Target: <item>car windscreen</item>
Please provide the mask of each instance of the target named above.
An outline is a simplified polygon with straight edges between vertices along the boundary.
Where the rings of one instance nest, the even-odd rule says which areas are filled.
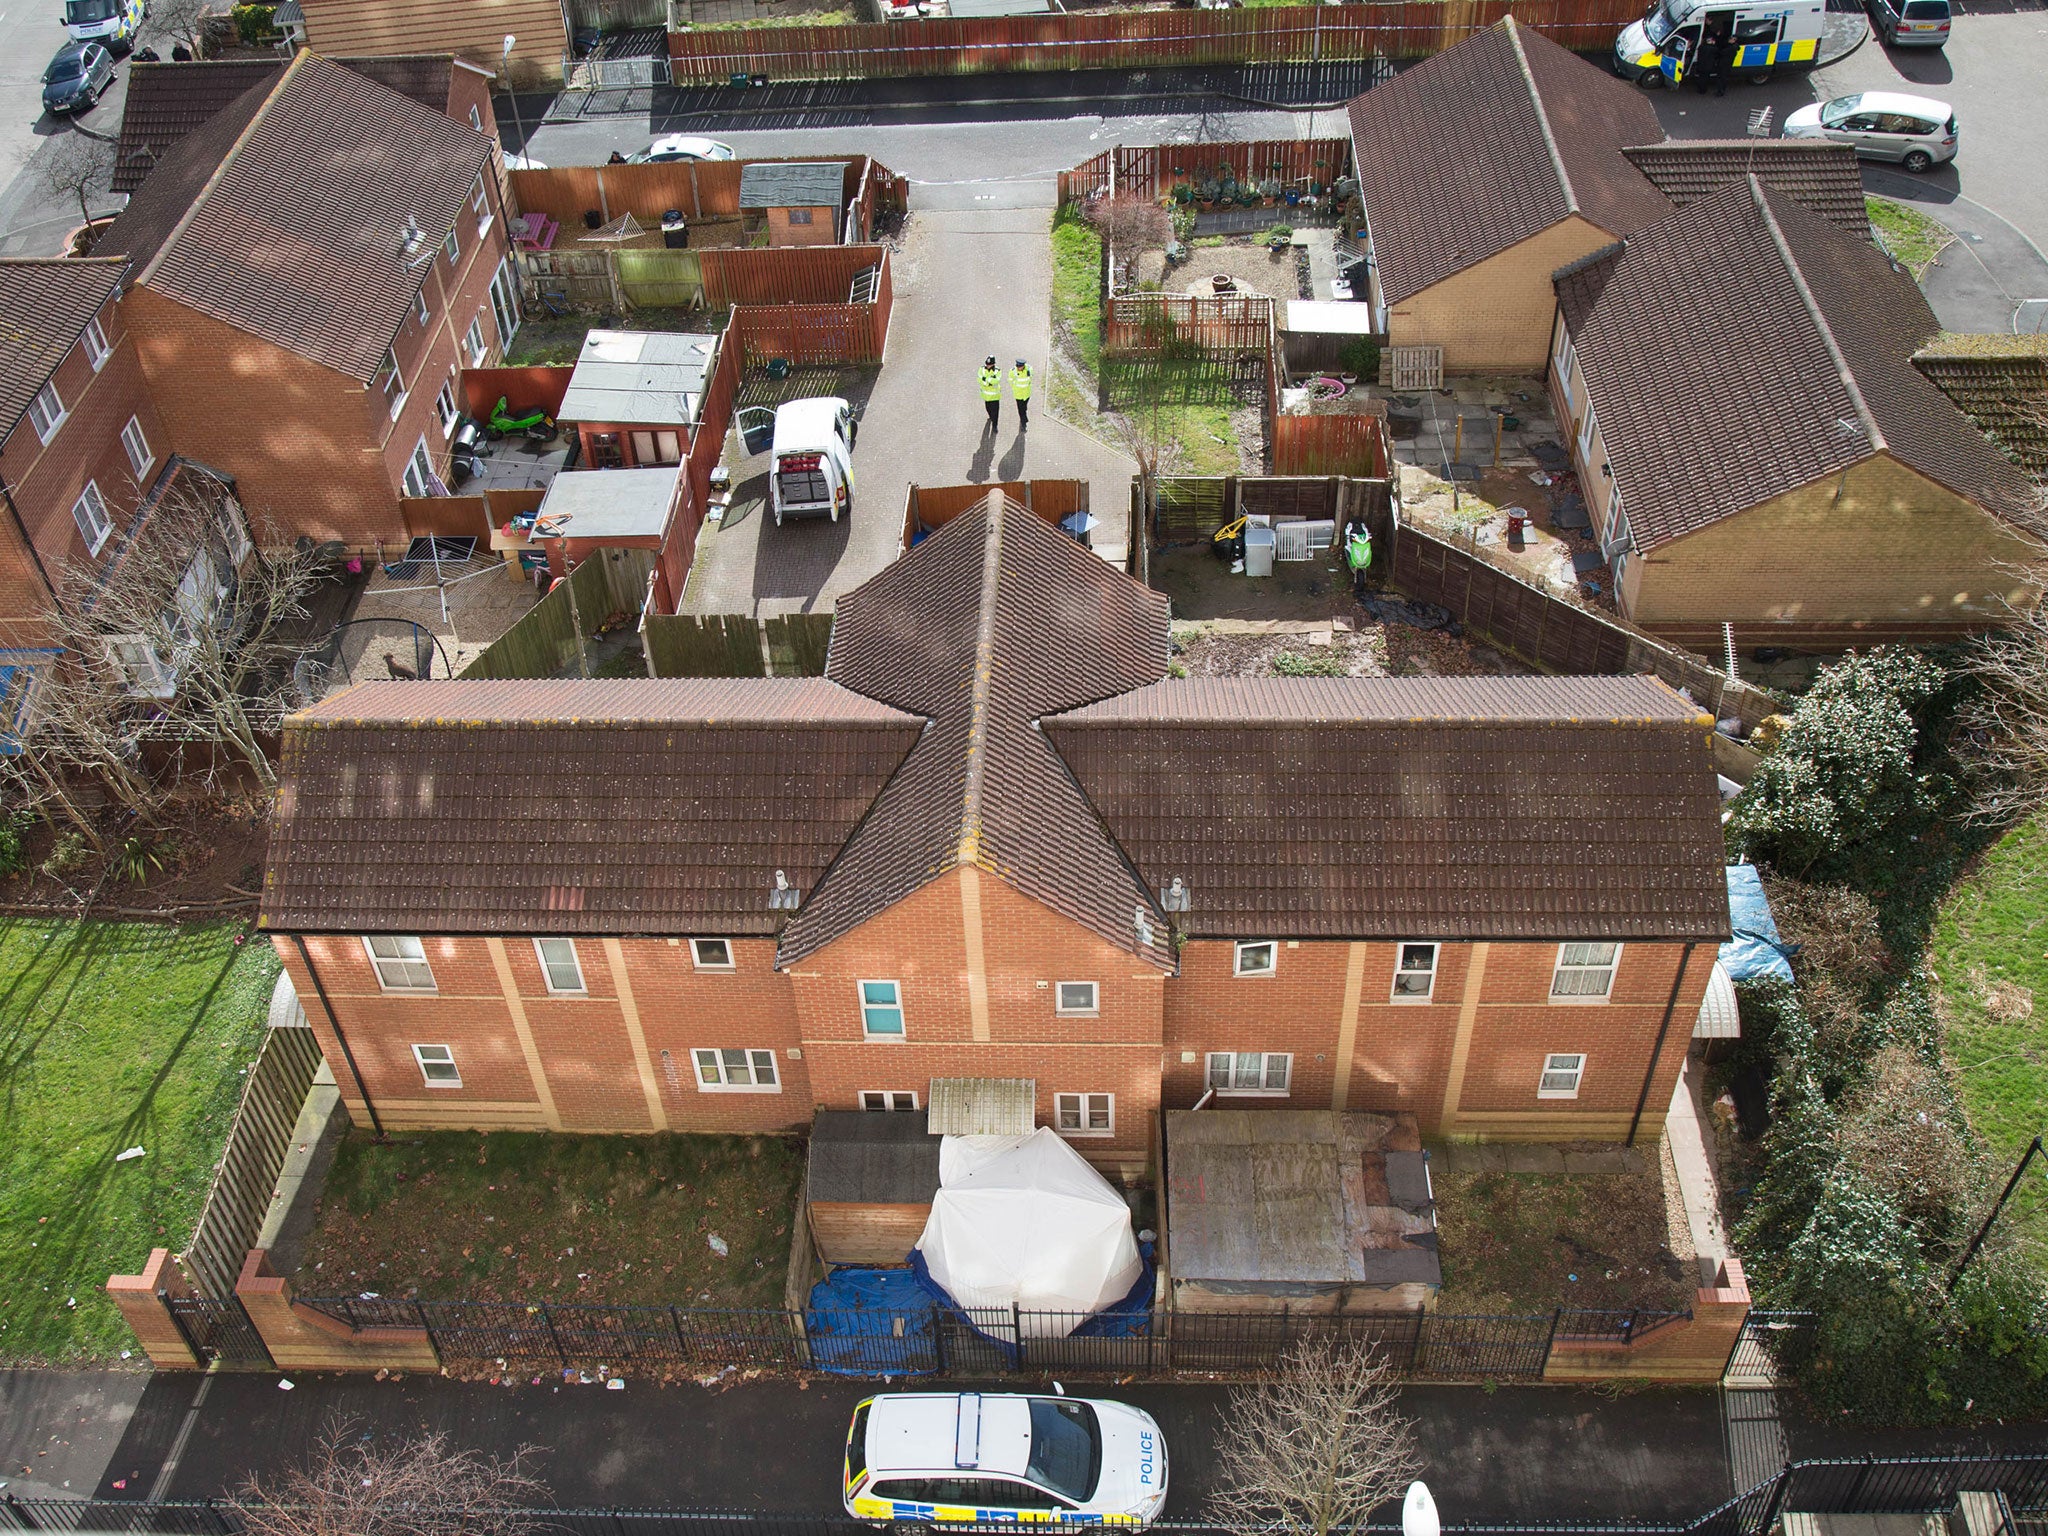
[[[44,77],[46,82],[57,83],[78,78],[84,72],[83,54],[69,54],[53,60]]]
[[[64,17],[68,23],[76,24],[100,22],[114,18],[119,12],[119,0],[67,0]]]
[[[1839,125],[1847,118],[1856,112],[1862,100],[1862,95],[1858,93],[1829,101],[1822,106],[1820,113],[1822,123],[1830,127]]]
[[[1083,1503],[1092,1496],[1100,1473],[1102,1447],[1100,1431],[1095,1412],[1087,1403],[1034,1398],[1030,1403],[1031,1447],[1027,1469],[1030,1478],[1074,1501]]]
[[[849,1486],[867,1470],[865,1446],[866,1433],[871,1404],[864,1403],[857,1409],[852,1422],[848,1441],[846,1474]]]
[[[1660,0],[1659,4],[1652,7],[1645,18],[1645,32],[1653,46],[1661,43],[1665,37],[1682,24],[1691,10],[1690,0]]]

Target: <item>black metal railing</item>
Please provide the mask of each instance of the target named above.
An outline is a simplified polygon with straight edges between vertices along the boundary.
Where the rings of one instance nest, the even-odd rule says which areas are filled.
[[[1938,1514],[1954,1510],[1962,1493],[1993,1494],[2010,1510],[2017,1530],[2038,1529],[2048,1513],[2048,1455],[1818,1460],[1791,1463],[1768,1481],[1693,1518],[1662,1521],[1612,1521],[1446,1523],[1443,1536],[1763,1536],[1786,1513],[1841,1514],[1861,1513]],[[544,1536],[867,1536],[870,1527],[842,1516],[648,1508],[529,1510],[534,1530]],[[0,1530],[134,1533],[138,1536],[242,1536],[243,1528],[230,1507],[213,1500],[164,1501],[25,1499],[0,1493]],[[1198,1522],[1168,1519],[1150,1528],[1174,1536],[1224,1536],[1218,1528]],[[1345,1536],[1390,1536],[1401,1527],[1390,1519],[1352,1528]],[[1015,1536],[1046,1536],[1048,1523],[1015,1527]],[[1076,1536],[1099,1536],[1100,1525],[1076,1525]],[[1010,1536],[1008,1527],[980,1524],[974,1530]]]
[[[1557,1310],[1555,1339],[1572,1341],[1629,1344],[1655,1330],[1692,1317],[1691,1310],[1675,1311],[1636,1308],[1623,1310],[1562,1308]]]

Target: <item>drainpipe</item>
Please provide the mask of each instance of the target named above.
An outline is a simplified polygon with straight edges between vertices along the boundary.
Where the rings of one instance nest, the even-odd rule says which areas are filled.
[[[326,992],[322,981],[311,960],[309,951],[302,935],[292,934],[292,939],[302,963],[313,983],[325,1017],[341,1048],[353,1081],[370,1117],[378,1141],[386,1140],[386,1133],[361,1077],[359,1067]]]
[[[1632,1147],[1635,1143],[1655,1074],[1664,1048],[1686,972],[1697,941],[1688,941],[1685,946],[1653,1051],[1634,1112],[1625,1145]]]

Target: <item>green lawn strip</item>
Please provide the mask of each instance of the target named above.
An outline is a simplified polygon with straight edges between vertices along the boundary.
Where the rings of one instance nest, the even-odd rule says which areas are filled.
[[[1884,244],[1899,261],[1907,267],[1917,283],[1946,245],[1956,238],[1951,230],[1911,205],[1876,196],[1865,195],[1866,210],[1872,225],[1879,231]]]
[[[1075,356],[1089,373],[1096,371],[1101,345],[1101,238],[1072,208],[1063,208],[1056,214],[1051,234],[1053,262],[1053,304],[1056,329],[1063,327],[1072,340]]]
[[[1180,446],[1181,458],[1174,472],[1192,476],[1235,475],[1241,468],[1237,438],[1231,426],[1232,405],[1188,403],[1162,408],[1160,419],[1162,436]]]
[[[152,1247],[182,1248],[189,1240],[258,1046],[277,963],[267,942],[235,943],[237,925],[178,928],[148,924],[12,919],[0,921],[0,1318],[0,1360],[78,1364],[115,1357],[135,1340],[101,1288],[110,1274],[139,1271]],[[146,1155],[117,1164],[115,1155],[139,1144]]]
[[[1955,888],[1936,919],[1931,951],[1955,1081],[1972,1129],[2003,1170],[2011,1166],[2034,1135],[2048,1127],[2048,873],[2048,809],[2006,833]],[[2024,1246],[2048,1272],[2048,1200],[2031,1177],[2029,1189],[2013,1204],[2008,1218],[2033,1240]]]
[[[701,1135],[613,1136],[512,1132],[403,1133],[381,1147],[363,1133],[351,1134],[336,1157],[294,1285],[302,1295],[417,1295],[433,1299],[667,1304],[711,1308],[780,1307],[802,1165],[802,1144],[793,1138]],[[709,1243],[715,1234],[728,1248],[722,1257]]]

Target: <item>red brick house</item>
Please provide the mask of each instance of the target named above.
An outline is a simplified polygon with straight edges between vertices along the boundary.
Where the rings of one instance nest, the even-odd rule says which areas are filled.
[[[364,550],[408,536],[399,499],[436,493],[446,484],[447,441],[458,414],[457,369],[494,362],[520,317],[489,117],[482,131],[352,68],[303,52],[164,148],[97,249],[130,260],[123,314],[169,435],[183,451],[233,474],[252,513],[284,530]],[[445,65],[449,85],[412,84],[456,104],[470,67]],[[410,79],[415,60],[358,61],[365,69]]]
[[[1728,917],[1707,718],[1655,680],[1630,678],[1170,681],[1167,603],[1001,498],[958,518],[840,602],[825,679],[363,684],[290,719],[262,915],[359,1124],[622,1130],[777,1130],[807,1124],[814,1110],[924,1108],[939,1084],[965,1078],[1028,1080],[1038,1116],[1112,1167],[1146,1162],[1155,1111],[1215,1095],[1248,1106],[1411,1110],[1429,1131],[1488,1136],[1620,1138],[1660,1124]]]

